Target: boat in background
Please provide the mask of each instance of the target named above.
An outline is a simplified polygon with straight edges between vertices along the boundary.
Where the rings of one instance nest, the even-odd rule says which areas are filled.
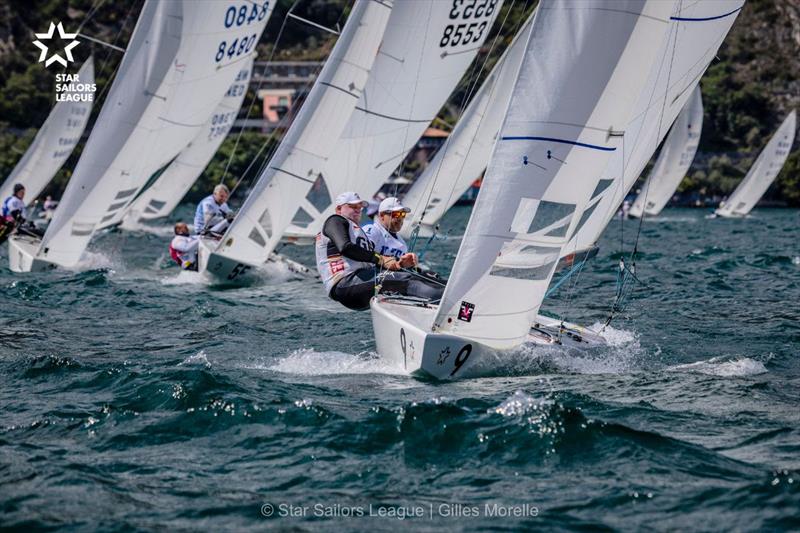
[[[716,217],[731,218],[739,218],[746,217],[768,189],[784,165],[791,149],[796,133],[796,111],[792,110],[785,119],[760,154],[744,178],[727,200],[721,203],[714,213]]]

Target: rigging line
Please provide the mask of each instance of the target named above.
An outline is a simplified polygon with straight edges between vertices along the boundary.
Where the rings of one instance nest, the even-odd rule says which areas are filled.
[[[271,50],[267,63],[271,62],[273,58],[289,17],[289,16],[301,0],[295,0],[282,21],[281,26]],[[243,126],[237,134],[232,151],[226,163],[220,183],[223,183],[228,173],[229,168],[238,147],[240,140],[245,128]],[[249,119],[251,113],[255,103],[258,98],[258,93],[261,89],[265,77],[262,76],[245,115],[245,121]],[[234,188],[239,184],[238,181]],[[275,9],[273,4],[273,10]]]
[[[661,112],[659,116],[657,134],[659,138],[661,134],[662,123],[667,102],[669,86],[672,74],[672,70],[679,36],[676,30],[675,38],[670,59],[669,68],[667,74],[667,81],[663,99]],[[647,216],[643,210],[639,220],[636,236],[631,254],[631,258],[632,264],[635,269],[635,258],[638,248],[638,244],[644,219]],[[649,187],[645,187],[644,196],[642,205],[646,205],[647,195],[649,191]],[[682,8],[683,0],[680,1],[679,8],[679,12],[682,12]]]
[[[79,26],[75,33],[79,33],[82,29],[96,13],[99,8],[106,0],[97,0],[87,13],[83,20]]]
[[[484,58],[482,63],[476,62],[473,72],[477,69],[477,74],[474,74],[473,80],[462,99],[459,112],[459,120],[468,106],[468,102],[472,100],[479,89],[479,83],[480,75],[485,69],[489,59],[499,40],[503,31],[498,31],[493,40],[489,50]],[[444,161],[444,154],[437,169],[428,192],[426,200],[424,204],[423,211],[417,223],[420,226],[427,212],[425,209],[429,204]],[[502,30],[505,25],[517,1],[513,0],[504,17],[499,28]],[[520,21],[514,29],[513,35],[516,35],[521,27],[527,22],[528,17],[522,17]],[[455,191],[455,182],[450,190],[445,205],[449,204]],[[450,144],[451,136],[448,136],[444,146],[441,149],[446,151]],[[470,143],[468,151],[471,150],[477,136],[477,131]],[[461,163],[459,171],[459,176],[463,169],[466,162],[466,157]],[[526,0],[522,10],[523,13],[527,11],[529,0]],[[490,92],[489,99],[497,88],[496,84]],[[479,122],[479,129],[485,115],[485,113]]]
[[[231,198],[241,184],[266,148],[275,140],[278,131],[285,128],[287,130],[296,116],[299,112],[299,107],[295,104],[290,109],[288,113],[283,117],[265,140],[258,152],[252,159],[248,166],[236,182],[230,193]],[[263,161],[259,165],[258,170],[253,176],[261,176],[279,147],[281,143],[275,143],[268,152]],[[283,31],[288,16],[301,0],[296,0],[294,4],[285,17],[278,36],[272,49],[269,61],[271,61]],[[220,181],[224,181],[224,178],[227,173],[228,167],[235,153],[236,147],[245,128],[242,128],[237,135],[237,139],[225,170],[223,177]],[[303,93],[308,94],[315,81],[325,64],[323,64],[314,79],[307,81],[303,88]],[[258,91],[263,82],[262,78],[244,120],[248,119]],[[345,10],[343,9],[337,21],[338,27],[344,15]]]

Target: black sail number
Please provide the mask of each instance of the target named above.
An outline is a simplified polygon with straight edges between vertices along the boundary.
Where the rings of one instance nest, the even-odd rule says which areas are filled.
[[[453,0],[449,18],[454,22],[445,26],[439,45],[441,47],[451,47],[462,46],[477,43],[482,39],[488,26],[488,22],[495,10],[498,0]]]
[[[465,344],[458,353],[454,361],[454,368],[450,375],[451,377],[464,365],[471,354],[472,348],[472,344]]]
[[[407,368],[407,347],[406,334],[403,327],[400,331],[400,341],[401,349],[403,353],[404,357],[404,368],[408,369]]]

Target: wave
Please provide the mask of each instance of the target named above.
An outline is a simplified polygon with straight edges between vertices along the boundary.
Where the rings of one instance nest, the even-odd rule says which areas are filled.
[[[718,356],[704,361],[700,361],[692,363],[670,366],[665,370],[679,372],[689,372],[724,377],[740,377],[753,376],[769,372],[762,362],[746,357],[738,357],[734,358]]]
[[[366,352],[359,354],[350,354],[342,352],[332,351],[319,352],[312,349],[299,349],[269,365],[257,367],[281,373],[308,376],[351,374],[406,374],[400,369],[395,367],[373,352]]]

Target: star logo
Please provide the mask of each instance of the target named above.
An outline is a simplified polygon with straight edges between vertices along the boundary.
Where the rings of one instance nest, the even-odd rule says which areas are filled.
[[[75,61],[72,54],[72,49],[81,43],[75,39],[78,33],[66,33],[61,22],[56,25],[51,21],[47,33],[36,33],[37,40],[32,43],[40,49],[39,62],[45,62],[45,67],[49,67],[52,63],[57,62],[66,68],[69,62]],[[64,47],[65,60],[59,53],[55,53],[48,58],[48,46],[42,43],[39,39],[44,40],[48,40],[52,39],[56,28],[58,29],[59,38],[65,40],[73,40]]]

